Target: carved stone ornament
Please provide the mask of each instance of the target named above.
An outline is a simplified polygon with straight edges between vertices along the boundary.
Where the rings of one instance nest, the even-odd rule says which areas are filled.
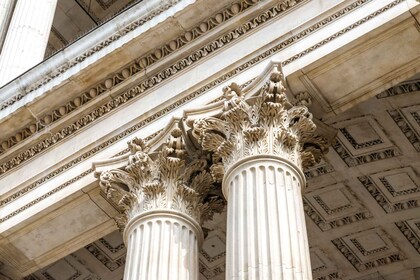
[[[149,146],[141,139],[135,138],[128,142],[131,153],[125,166],[97,173],[100,180],[100,186],[109,199],[116,203],[123,214],[116,222],[121,231],[127,223],[134,217],[147,211],[159,210],[180,212],[189,216],[199,224],[211,218],[214,212],[222,212],[225,203],[221,196],[219,189],[214,183],[209,168],[208,160],[203,156],[189,156],[185,148],[182,132],[179,128],[174,128],[171,132],[169,137],[158,150],[152,152]]]
[[[250,94],[234,83],[223,89],[224,97],[223,104],[220,111],[214,116],[193,119],[187,122],[192,128],[192,135],[203,149],[213,153],[214,165],[210,168],[216,180],[220,180],[223,176],[223,170],[227,170],[235,163],[248,157],[260,155],[276,156],[288,160],[300,168],[307,168],[319,162],[331,144],[334,132],[320,124],[326,135],[318,129],[307,107],[302,104],[311,105],[309,94],[303,93],[294,98],[288,98],[279,62],[272,68],[269,80],[258,89]]]

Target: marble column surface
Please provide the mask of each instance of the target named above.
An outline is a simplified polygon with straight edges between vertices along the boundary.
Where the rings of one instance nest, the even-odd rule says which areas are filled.
[[[4,85],[37,64],[43,60],[57,4],[57,0],[18,0],[16,4],[3,46],[0,59],[0,86]]]

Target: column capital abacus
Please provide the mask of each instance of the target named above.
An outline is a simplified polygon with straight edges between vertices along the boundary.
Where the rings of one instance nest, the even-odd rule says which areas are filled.
[[[153,151],[143,139],[135,138],[128,142],[129,149],[131,153],[123,167],[106,170],[96,174],[99,178],[101,188],[109,200],[118,205],[119,209],[123,214],[116,221],[121,231],[131,221],[137,217],[144,217],[149,213],[155,215],[160,211],[166,215],[169,213],[178,214],[200,226],[203,222],[211,218],[214,212],[222,212],[225,202],[218,194],[218,190],[210,174],[208,160],[203,156],[189,155],[186,150],[181,130],[177,127],[172,129],[168,138],[157,150]]]

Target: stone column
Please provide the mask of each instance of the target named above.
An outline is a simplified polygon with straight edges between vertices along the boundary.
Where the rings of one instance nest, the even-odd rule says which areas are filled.
[[[218,178],[223,181],[223,192],[228,202],[227,221],[227,258],[226,279],[303,280],[312,279],[312,275],[302,198],[302,190],[306,185],[305,178],[302,169],[319,161],[322,154],[328,150],[329,140],[319,135],[308,109],[295,99],[293,104],[287,98],[281,71],[276,68],[271,75],[270,80],[258,91],[256,96],[245,99],[245,94],[238,85],[234,84],[224,89],[225,99],[222,111],[218,116],[196,120],[193,125],[193,135],[205,150],[213,152],[214,164],[211,168]]]
[[[0,2],[0,50],[1,50],[4,42],[5,36],[6,36],[9,25],[10,20],[15,4],[16,0],[3,0],[1,1]],[[1,51],[0,53],[1,56]]]
[[[214,211],[222,212],[224,205],[222,199],[214,195],[215,187],[211,176],[207,169],[207,160],[197,157],[193,159],[187,156],[180,130],[175,128],[161,150],[149,154],[149,148],[143,141],[136,138],[129,143],[132,154],[128,159],[128,163],[124,168],[105,171],[100,174],[100,184],[109,199],[118,204],[123,213],[118,222],[119,227],[123,230],[124,239],[127,249],[127,255],[124,280],[160,279],[199,280],[198,259],[199,247],[203,239],[203,234],[200,224],[211,217]]]
[[[54,16],[57,0],[18,0],[9,26],[1,54],[0,61],[0,87],[43,60]]]

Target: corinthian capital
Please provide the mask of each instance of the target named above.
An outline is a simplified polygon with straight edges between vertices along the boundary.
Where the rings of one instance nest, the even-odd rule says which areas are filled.
[[[141,139],[135,138],[128,143],[131,153],[128,157],[124,166],[99,172],[100,186],[109,199],[113,201],[120,209],[123,214],[118,224],[120,228],[133,218],[148,211],[159,210],[178,212],[189,216],[199,224],[212,217],[214,212],[221,212],[225,204],[218,194],[219,192],[214,184],[209,169],[209,165],[206,158],[188,156],[180,128],[174,128],[167,139],[159,149],[152,152],[148,144]]]
[[[293,104],[287,97],[283,74],[279,66],[272,70],[269,80],[252,94],[244,93],[236,83],[224,88],[224,98],[220,113],[212,117],[195,119],[192,125],[192,135],[204,150],[211,151],[215,158],[219,158],[223,164],[225,170],[240,160],[248,157],[260,155],[268,155],[280,157],[289,161],[301,168],[309,167],[320,161],[322,155],[328,151],[332,138],[322,134],[315,124],[312,115],[304,104],[309,104],[310,102],[299,102],[302,98],[295,100]]]

